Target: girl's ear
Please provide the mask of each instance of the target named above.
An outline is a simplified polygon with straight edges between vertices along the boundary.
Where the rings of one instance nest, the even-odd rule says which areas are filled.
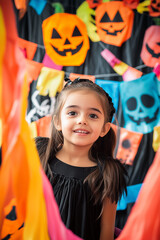
[[[56,116],[54,114],[53,119],[54,125],[57,130],[60,131],[61,131],[61,125]]]
[[[110,122],[109,122],[105,123],[105,124],[100,134],[100,137],[104,137],[108,132],[109,131],[111,126],[110,127]]]

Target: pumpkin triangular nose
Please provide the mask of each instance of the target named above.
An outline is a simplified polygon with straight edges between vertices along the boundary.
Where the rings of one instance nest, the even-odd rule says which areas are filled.
[[[68,41],[67,37],[65,42],[64,45],[69,44],[71,44],[69,40]]]

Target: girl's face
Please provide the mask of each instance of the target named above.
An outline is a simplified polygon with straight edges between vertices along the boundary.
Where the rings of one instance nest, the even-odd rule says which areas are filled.
[[[78,90],[78,91],[70,93],[67,97],[61,110],[59,122],[55,122],[55,126],[57,130],[61,130],[64,138],[64,145],[67,144],[66,146],[72,145],[79,146],[86,146],[91,147],[96,140],[101,136],[102,137],[109,131],[110,127],[110,123],[104,123],[105,119],[104,112],[102,107],[101,102],[97,94],[92,91],[86,90]]]

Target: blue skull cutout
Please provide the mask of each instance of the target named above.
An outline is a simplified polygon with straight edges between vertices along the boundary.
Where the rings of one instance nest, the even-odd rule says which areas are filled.
[[[122,107],[124,119],[124,128],[125,128],[132,131],[143,133],[147,133],[152,132],[155,126],[160,124],[160,104],[158,90],[157,85],[157,81],[156,77],[154,73],[150,73],[145,75],[138,79],[129,82],[125,82],[121,83],[120,88],[120,94],[122,103]]]

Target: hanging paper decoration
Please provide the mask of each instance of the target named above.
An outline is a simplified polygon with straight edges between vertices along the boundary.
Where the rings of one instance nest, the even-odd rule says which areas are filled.
[[[34,138],[38,136],[37,133],[37,129],[36,122],[31,122],[29,125],[31,136],[31,138]]]
[[[44,20],[42,24],[43,38],[46,51],[49,56],[56,64],[66,66],[77,66],[81,65],[84,61],[86,57],[87,52],[89,48],[89,41],[86,26],[82,20],[77,16],[72,14],[64,13],[57,13]]]
[[[21,38],[18,38],[18,44],[20,48],[21,49],[22,49],[25,54],[24,53],[25,58],[30,59],[28,60],[33,60],[35,53],[37,49],[37,44],[35,43],[33,43],[29,41],[25,40]]]
[[[159,149],[160,145],[160,126],[156,126],[155,128],[154,126],[153,137],[153,141],[152,146],[155,152]]]
[[[39,90],[39,94],[43,96],[45,96],[49,94],[50,97],[55,97],[56,93],[61,91],[63,86],[64,78],[64,71],[59,71],[54,69],[46,68],[48,67],[43,67],[41,70],[41,72],[38,78],[37,85],[37,89]]]
[[[132,131],[143,133],[147,133],[152,132],[155,126],[160,124],[160,104],[157,87],[157,79],[154,73],[144,75],[140,78],[129,82],[122,82],[120,85],[120,94],[122,105],[124,121],[124,128],[125,128]]]
[[[134,14],[132,10],[124,5],[123,2],[117,1],[113,1],[105,3],[104,3],[100,5],[96,8],[96,20],[97,32],[100,37],[100,40],[105,43],[117,46],[120,46],[131,37],[132,30]]]
[[[100,38],[98,34],[97,33],[97,27],[95,21],[95,10],[91,9],[86,1],[84,1],[77,10],[76,15],[77,13],[77,15],[86,25],[89,38],[94,42],[96,42],[100,41]]]
[[[138,198],[132,209],[132,210],[124,227],[118,239],[119,240],[129,239],[130,240],[135,240],[135,236],[136,236],[136,240],[159,240],[160,234],[160,227],[159,229],[160,217],[159,210],[160,204],[159,206],[160,200],[159,188],[160,178],[160,151],[158,150],[156,154],[155,158],[151,166],[148,171],[141,189],[139,193]]]
[[[86,0],[90,8],[95,8],[100,4],[102,3],[102,0]]]
[[[146,65],[150,67],[154,67],[156,63],[160,63],[160,26],[157,26],[153,25],[146,30],[143,42],[143,44],[141,52],[141,58]]]
[[[142,139],[143,135],[142,133],[133,132],[121,127],[118,130],[118,127],[116,125],[112,124],[112,128],[114,129],[117,136],[118,147],[116,157],[118,159],[124,164],[132,165],[138,150],[140,143]]]
[[[149,10],[150,0],[146,0],[144,1],[139,3],[137,7],[137,11],[141,14],[145,13],[143,12],[148,12]]]
[[[26,62],[27,78],[29,83],[33,82],[32,81],[37,79],[41,70],[42,66],[43,68],[43,63],[41,63],[27,59],[26,58]]]
[[[160,16],[160,1],[158,0],[151,0],[149,7],[149,12],[150,16],[155,17],[156,17]]]
[[[135,185],[127,186],[127,195],[124,193],[119,201],[117,205],[117,211],[121,210],[125,210],[126,209],[128,204],[131,203],[135,203],[137,199],[139,192],[142,186],[142,184],[137,184]]]
[[[114,70],[116,72],[120,75],[122,75],[123,80],[125,81],[129,81],[133,80],[142,76],[142,72],[136,69],[131,67],[125,63],[121,61],[117,58],[116,58],[114,54],[107,49],[104,49],[101,53],[102,57],[107,61]]]
[[[123,3],[128,7],[132,9],[136,9],[137,5],[138,7],[139,1],[140,0],[123,0]]]
[[[113,82],[114,81],[104,80],[97,79],[96,78],[95,83],[104,89],[109,95],[111,97],[114,104],[114,105],[116,112],[117,113],[119,101],[119,85],[120,83],[115,81]],[[111,121],[114,121],[114,117],[113,120]]]
[[[69,77],[71,81],[72,81],[77,78],[80,77],[82,79],[88,79],[92,81],[93,82],[95,82],[95,76],[89,75],[80,74],[70,73]]]
[[[51,123],[52,117],[53,116],[49,115],[47,116],[46,116],[42,118],[35,122],[36,123],[37,131],[37,136],[46,137],[50,137],[51,131],[50,126],[51,128]]]
[[[40,0],[42,1],[36,0],[30,0],[29,5],[30,6],[35,10],[38,15],[40,15],[43,11],[45,7],[46,3],[47,5],[47,0]]]
[[[51,58],[46,54],[45,55],[42,62],[44,66],[45,67],[52,68],[58,70],[62,70],[62,66],[60,65],[55,64]]]

